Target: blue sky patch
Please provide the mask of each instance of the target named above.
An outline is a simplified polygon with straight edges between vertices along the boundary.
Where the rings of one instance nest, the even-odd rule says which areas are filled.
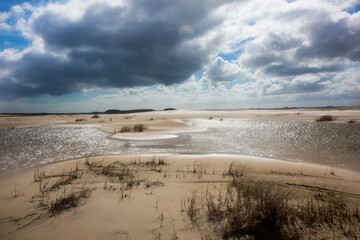
[[[21,50],[29,46],[31,43],[30,41],[20,36],[13,34],[7,34],[1,33],[0,38],[0,51],[2,51],[5,49],[10,48],[14,48],[18,50]]]
[[[356,13],[360,11],[360,4],[358,4],[348,9],[346,9],[347,12],[351,14],[352,14]]]
[[[0,8],[0,12],[6,12],[10,11],[12,7],[16,5],[20,5],[26,2],[31,3],[29,4],[34,5],[40,2],[46,2],[48,1],[32,0],[26,0],[28,1],[20,0],[1,0]]]

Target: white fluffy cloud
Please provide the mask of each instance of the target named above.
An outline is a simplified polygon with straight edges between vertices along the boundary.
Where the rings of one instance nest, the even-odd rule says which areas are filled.
[[[229,82],[234,81],[241,80],[245,78],[246,71],[240,67],[237,63],[233,62],[226,61],[220,57],[216,57],[207,67],[205,72],[203,76],[203,80],[206,80],[212,82]]]
[[[306,0],[288,1],[284,0],[174,1],[154,1],[68,0],[33,6],[27,3],[12,7],[9,12],[0,13],[0,32],[16,32],[31,43],[22,48],[6,48],[0,52],[0,97],[7,101],[26,97],[57,96],[94,89],[120,89],[120,96],[143,96],[143,103],[149,100],[162,102],[167,95],[173,99],[188,97],[192,101],[205,102],[206,96],[212,96],[213,101],[263,98],[265,103],[272,96],[276,98],[292,96],[296,99],[333,99],[338,98],[359,100],[360,22],[360,12],[348,13],[359,2],[355,0],[342,1],[334,0]],[[203,72],[201,77],[189,79],[199,72]]]

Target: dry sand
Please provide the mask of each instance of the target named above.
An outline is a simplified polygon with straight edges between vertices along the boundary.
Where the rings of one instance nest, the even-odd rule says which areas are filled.
[[[189,218],[183,211],[182,203],[195,191],[203,192],[209,187],[224,188],[231,179],[226,174],[230,165],[234,161],[244,167],[244,174],[259,179],[271,180],[300,190],[306,194],[317,192],[319,188],[330,191],[334,190],[349,198],[349,201],[358,201],[360,194],[360,173],[317,165],[279,161],[255,157],[227,155],[199,155],[195,156],[177,155],[168,155],[156,156],[157,161],[164,160],[168,165],[149,166],[145,162],[150,162],[155,156],[141,155],[143,156],[108,156],[88,160],[104,166],[112,162],[141,162],[145,165],[128,165],[137,173],[135,178],[140,184],[131,189],[122,191],[123,186],[116,179],[89,171],[84,159],[49,165],[35,171],[34,169],[14,175],[1,178],[0,183],[1,202],[0,215],[0,239],[155,239],[201,239],[207,234],[213,237],[220,237],[200,230],[191,225]],[[52,191],[49,198],[45,197],[45,203],[61,197],[63,193],[69,193],[85,187],[92,190],[91,195],[87,198],[82,200],[77,208],[71,208],[61,213],[51,216],[39,206],[40,196],[34,197],[39,191],[39,182],[34,182],[34,173],[46,172],[47,176],[61,174],[77,168],[82,172],[81,177]],[[43,183],[47,181],[54,183],[58,178],[43,179]],[[32,216],[21,218],[32,212]]]

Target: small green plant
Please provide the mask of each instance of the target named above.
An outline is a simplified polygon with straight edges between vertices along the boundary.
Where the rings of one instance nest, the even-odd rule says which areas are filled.
[[[356,120],[352,120],[354,119],[350,120],[346,123],[356,123]]]
[[[82,118],[78,118],[74,121],[79,122],[86,121],[86,119]]]
[[[96,119],[94,118],[100,118],[100,116],[98,115],[94,115],[90,118]]]

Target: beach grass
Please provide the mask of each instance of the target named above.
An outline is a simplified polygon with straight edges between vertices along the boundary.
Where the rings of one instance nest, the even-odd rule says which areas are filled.
[[[336,238],[358,239],[360,235],[360,218],[358,206],[351,206],[345,197],[334,192],[323,192],[319,190],[305,194],[298,194],[297,189],[288,187],[278,182],[244,175],[245,167],[241,165],[231,164],[227,174],[233,178],[224,189],[215,191],[207,189],[204,197],[196,191],[182,202],[182,209],[187,215],[191,223],[199,228],[200,223],[207,222],[208,227],[219,237],[226,239],[301,239]]]
[[[123,133],[131,133],[129,132],[136,133],[140,133],[146,131],[148,128],[143,124],[136,124],[132,126],[128,125],[124,126],[119,130],[116,132]]]
[[[331,121],[335,121],[336,119],[336,117],[332,115],[324,115],[320,116],[320,117],[316,119],[316,122]]]

